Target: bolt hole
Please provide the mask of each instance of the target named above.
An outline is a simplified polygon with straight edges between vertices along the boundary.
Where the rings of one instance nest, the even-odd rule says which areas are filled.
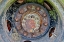
[[[7,25],[9,32],[11,29],[11,23],[8,19],[7,21]]]
[[[49,36],[50,38],[52,35],[53,32],[54,34],[55,27],[54,27],[50,29]]]

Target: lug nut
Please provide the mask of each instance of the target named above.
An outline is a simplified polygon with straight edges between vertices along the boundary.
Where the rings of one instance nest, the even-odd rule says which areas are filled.
[[[35,37],[35,35],[36,34],[32,33],[32,37]]]
[[[49,24],[45,23],[43,24],[46,26]]]
[[[31,9],[31,6],[27,6],[28,9]]]
[[[40,9],[40,7],[35,8],[39,11]]]
[[[28,34],[25,30],[24,32],[24,36],[27,36]]]
[[[15,17],[15,21],[18,22],[18,19],[19,18]]]
[[[24,10],[22,9],[18,12],[21,14],[25,13],[24,12]]]
[[[18,25],[17,30],[21,30],[21,27],[19,26]]]
[[[21,26],[18,22],[18,24],[16,24],[17,30],[21,30]]]
[[[45,12],[43,15],[45,18],[47,16]]]

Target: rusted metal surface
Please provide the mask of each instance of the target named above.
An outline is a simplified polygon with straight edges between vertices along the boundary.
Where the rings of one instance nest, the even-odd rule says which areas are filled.
[[[48,16],[46,12],[45,14],[45,10],[41,7],[37,5],[31,4],[27,4],[23,5],[23,6],[18,9],[20,10],[16,13],[15,20],[15,24],[17,29],[19,33],[25,35],[23,36],[30,37],[31,38],[36,37],[44,33],[48,27],[48,21],[49,23],[48,18]],[[25,11],[25,9],[26,9],[26,10]]]

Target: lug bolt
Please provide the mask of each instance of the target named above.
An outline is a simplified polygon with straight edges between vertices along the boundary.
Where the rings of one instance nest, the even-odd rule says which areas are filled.
[[[15,17],[15,21],[18,22],[18,19],[19,18]]]
[[[17,26],[17,30],[21,30],[21,27],[19,26]]]
[[[35,8],[39,11],[40,9],[40,7]]]
[[[27,6],[28,9],[31,9],[31,6]]]
[[[43,16],[46,17],[47,16],[44,12]]]
[[[24,35],[27,36],[29,34],[25,31],[24,30]]]
[[[32,37],[35,37],[35,35],[36,34],[32,33]]]
[[[49,24],[45,23],[43,24],[46,26]]]
[[[25,13],[24,12],[24,10],[22,9],[18,12],[21,14]]]

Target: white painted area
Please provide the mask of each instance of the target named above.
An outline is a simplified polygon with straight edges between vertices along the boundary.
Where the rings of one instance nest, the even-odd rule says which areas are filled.
[[[4,42],[4,41],[1,36],[1,33],[0,35],[0,42]]]
[[[10,41],[11,42],[15,42],[8,36],[7,32],[8,34],[9,32],[7,28],[7,23],[5,19],[6,15],[4,13],[4,17],[3,15],[1,22],[2,20],[3,29],[5,32],[5,34]]]

